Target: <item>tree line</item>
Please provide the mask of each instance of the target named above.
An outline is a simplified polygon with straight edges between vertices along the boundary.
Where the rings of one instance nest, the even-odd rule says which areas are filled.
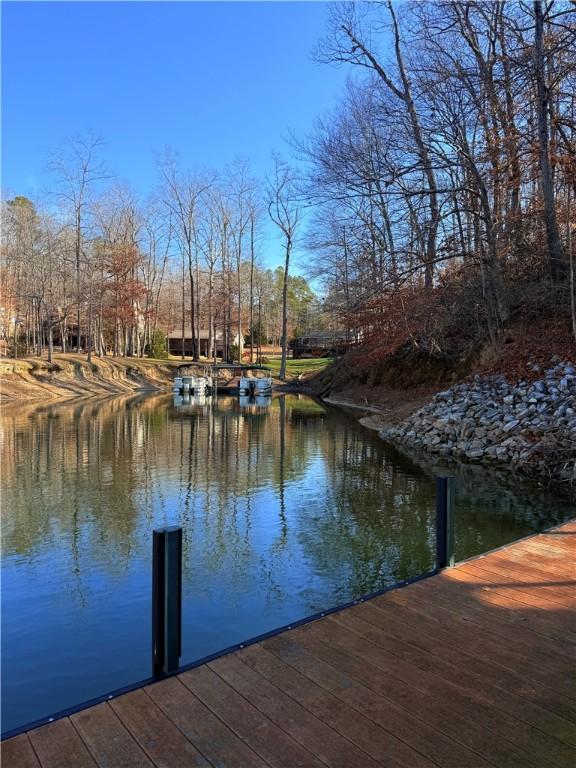
[[[334,112],[318,119],[310,136],[292,139],[296,150],[309,166],[304,190],[315,209],[308,239],[317,256],[311,274],[324,281],[332,308],[365,336],[390,340],[389,349],[408,340],[434,350],[443,347],[450,315],[469,329],[474,340],[497,341],[503,327],[526,303],[539,304],[570,319],[576,339],[574,245],[576,182],[576,8],[574,2],[469,2],[438,0],[420,3],[337,3],[332,7],[327,32],[315,51],[316,60],[347,67],[352,77]]]
[[[279,225],[286,226],[285,218],[298,215],[290,167],[274,157],[274,171],[264,184],[252,177],[247,161],[237,161],[223,173],[190,171],[182,166],[175,152],[166,152],[158,161],[159,183],[155,193],[144,201],[106,174],[101,159],[101,140],[78,138],[51,160],[56,190],[42,206],[20,195],[4,201],[2,209],[4,307],[2,317],[2,335],[12,345],[14,354],[46,353],[51,361],[54,346],[63,351],[84,351],[89,356],[162,356],[166,353],[165,338],[171,330],[190,340],[192,357],[199,360],[201,330],[208,333],[206,355],[215,358],[217,337],[223,359],[238,358],[241,352],[233,342],[240,337],[246,340],[246,354],[253,363],[266,343],[282,344],[284,351],[289,335],[326,322],[321,303],[305,279],[290,273],[290,255],[294,240],[294,230],[284,236],[286,254],[283,267],[272,270],[262,265],[262,227],[269,208],[275,207]]]
[[[550,312],[569,319],[576,339],[574,243],[576,183],[576,9],[573,2],[471,2],[435,0],[421,3],[362,2],[333,4],[315,60],[348,68],[351,77],[335,109],[317,119],[308,136],[291,138],[298,172],[276,155],[266,181],[254,179],[247,161],[237,161],[223,172],[187,170],[172,151],[158,158],[159,183],[154,195],[143,201],[104,173],[99,139],[78,139],[52,158],[54,193],[43,207],[19,196],[3,202],[3,337],[13,337],[14,350],[51,352],[55,338],[62,349],[84,349],[88,354],[141,355],[156,352],[160,337],[170,330],[190,331],[192,354],[198,359],[200,330],[208,330],[208,355],[214,355],[216,335],[223,339],[224,356],[231,357],[236,332],[248,339],[250,360],[256,359],[262,339],[282,342],[284,371],[288,338],[295,330],[330,327],[346,330],[350,338],[390,351],[405,343],[442,353],[456,324],[472,343],[498,342],[503,326],[521,312]],[[261,267],[261,239],[265,219],[272,221],[281,237],[283,268],[274,272]],[[325,298],[321,303],[304,279],[291,277],[294,246],[300,237],[310,254],[307,279],[321,285]]]

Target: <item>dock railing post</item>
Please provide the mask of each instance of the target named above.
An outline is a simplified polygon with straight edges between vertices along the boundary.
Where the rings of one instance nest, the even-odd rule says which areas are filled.
[[[438,569],[455,566],[454,546],[454,477],[436,477],[436,539],[437,565]]]
[[[158,676],[172,672],[178,668],[181,654],[181,614],[182,592],[182,527],[172,526],[153,531],[152,617],[152,657],[153,675]]]

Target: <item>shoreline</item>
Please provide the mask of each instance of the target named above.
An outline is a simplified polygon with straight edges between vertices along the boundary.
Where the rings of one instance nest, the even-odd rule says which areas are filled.
[[[572,363],[565,363],[542,373],[544,382],[510,384],[501,377],[476,377],[474,382],[460,384],[440,392],[379,391],[375,394],[385,402],[362,398],[363,403],[345,396],[330,396],[319,398],[324,402],[339,407],[364,411],[357,421],[364,427],[378,433],[381,439],[412,460],[436,474],[454,474],[460,465],[500,476],[504,482],[517,474],[525,480],[532,479],[538,488],[548,488],[562,498],[576,501],[576,422],[573,413],[576,408],[576,398]],[[494,386],[496,380],[500,393],[491,391],[488,398],[478,398],[478,389]],[[474,416],[466,415],[471,403]],[[463,429],[464,441],[457,434]]]
[[[55,353],[51,364],[45,358],[31,357],[16,359],[0,358],[0,406],[16,403],[69,402],[73,400],[97,397],[153,392],[171,391],[171,383],[180,365],[207,367],[212,362],[175,359],[162,360],[158,359],[127,357],[93,357],[89,364],[85,355],[79,356],[75,353]],[[300,385],[293,382],[284,383],[273,377],[274,390],[278,392],[302,392]]]
[[[532,478],[542,487],[552,488],[562,496],[576,499],[576,367],[570,362],[561,362],[552,368],[540,372],[541,378],[529,383],[521,379],[513,385],[502,376],[475,377],[473,381],[456,385],[429,398],[426,403],[395,423],[380,408],[366,404],[365,409],[373,412],[359,420],[363,426],[378,431],[380,437],[402,452],[427,465],[463,464]]]
[[[78,399],[161,391],[166,388],[173,376],[173,370],[180,361],[133,358],[94,357],[89,364],[86,357],[71,353],[56,353],[51,364],[45,358],[0,359],[0,402],[2,406],[16,403],[29,404],[47,402],[67,402]]]
[[[317,398],[326,404],[361,412],[356,419],[362,426],[378,433],[381,438],[398,449],[414,456],[425,462],[460,463],[482,467],[498,468],[507,473],[536,474],[540,483],[556,489],[563,495],[574,496],[576,471],[567,452],[561,468],[547,456],[541,457],[537,467],[534,463],[534,422],[525,417],[511,424],[520,432],[518,449],[502,449],[512,441],[508,434],[487,435],[486,420],[479,415],[470,426],[473,442],[465,443],[465,451],[454,432],[461,416],[454,418],[452,412],[470,397],[470,388],[484,386],[489,379],[478,379],[476,384],[461,384],[443,392],[436,389],[403,390],[381,389],[371,392],[367,390],[350,390],[322,397],[315,392],[309,381],[287,382],[274,381],[274,392],[279,393],[298,393]],[[0,407],[9,409],[20,405],[29,407],[107,397],[160,393],[167,391],[176,368],[183,363],[179,360],[153,360],[137,358],[94,358],[91,363],[73,353],[57,353],[52,364],[41,358],[9,359],[0,360]],[[542,424],[538,441],[546,445],[558,424]],[[527,390],[521,398],[515,396],[523,409],[531,395],[542,396],[526,384]],[[574,417],[560,418],[563,425],[564,445]],[[501,406],[494,410],[496,403],[492,400],[492,421],[499,422]],[[515,385],[500,384],[517,393]],[[500,399],[510,400],[507,389]],[[521,438],[526,433],[532,444]],[[487,436],[477,439],[479,430]],[[574,374],[569,373],[570,383]]]

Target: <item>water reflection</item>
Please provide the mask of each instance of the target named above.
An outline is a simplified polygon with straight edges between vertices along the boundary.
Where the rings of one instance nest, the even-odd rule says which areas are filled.
[[[1,419],[0,450],[3,472],[2,534],[4,730],[147,676],[150,670],[150,561],[152,527],[178,523],[184,527],[184,662],[432,568],[434,538],[434,469],[396,452],[346,414],[303,397],[284,396],[246,402],[238,398],[188,398],[187,402],[163,394],[40,407],[5,407]],[[505,490],[466,467],[459,469],[457,552],[459,559],[533,531],[570,513],[550,495],[533,496],[522,487]]]

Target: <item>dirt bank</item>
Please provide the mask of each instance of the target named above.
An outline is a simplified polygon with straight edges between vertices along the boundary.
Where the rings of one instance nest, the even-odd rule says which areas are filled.
[[[0,359],[0,395],[2,402],[67,399],[100,395],[124,394],[144,390],[165,390],[173,378],[178,362],[133,359],[94,358],[89,364],[85,357],[73,354],[56,354],[51,365],[44,359],[30,357],[20,360]]]
[[[360,395],[356,392],[345,393],[322,398],[327,403],[348,408],[355,408],[369,414],[360,419],[363,425],[375,429],[381,429],[399,424],[428,402],[434,394],[434,390],[430,391],[412,391],[383,389],[370,393],[372,397]]]

